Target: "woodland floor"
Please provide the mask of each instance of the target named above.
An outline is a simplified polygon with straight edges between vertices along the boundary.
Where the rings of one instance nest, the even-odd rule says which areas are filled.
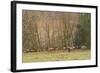
[[[23,53],[23,63],[29,63],[34,62],[38,62],[51,61],[59,61],[72,60],[84,60],[91,59],[91,51],[89,50],[72,50],[72,51],[68,53],[67,51],[61,51],[63,50],[59,51],[54,51],[40,52],[35,52],[27,53]]]

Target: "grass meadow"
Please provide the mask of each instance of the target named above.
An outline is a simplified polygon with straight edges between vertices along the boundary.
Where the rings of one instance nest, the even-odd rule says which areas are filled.
[[[74,50],[68,53],[69,52],[61,50],[59,51],[52,51],[38,52],[24,53],[23,54],[23,63],[28,63],[35,62],[39,62],[52,61],[65,61],[69,60],[67,61],[72,60],[84,60],[91,59],[91,54],[89,49],[87,50]]]

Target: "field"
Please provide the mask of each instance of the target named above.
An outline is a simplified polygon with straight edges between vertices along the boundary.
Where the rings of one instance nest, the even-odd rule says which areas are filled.
[[[91,57],[90,50],[74,50],[68,53],[69,52],[61,50],[59,51],[52,51],[38,52],[24,53],[23,54],[23,63],[29,63],[34,62],[38,62],[51,61],[58,61],[71,60],[84,60],[92,58]]]

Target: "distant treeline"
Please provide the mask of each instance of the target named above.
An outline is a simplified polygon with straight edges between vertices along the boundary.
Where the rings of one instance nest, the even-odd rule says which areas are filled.
[[[67,48],[68,47],[81,48],[81,46],[86,46],[89,50],[90,48],[90,38],[91,32],[90,28],[91,22],[90,24],[91,15],[88,13],[83,13],[67,12],[61,12],[45,11],[39,11],[23,10],[22,13],[22,37],[23,51],[26,51],[30,49],[34,51],[46,51],[50,49],[51,48],[53,48],[55,50],[60,50],[64,48],[65,47]]]

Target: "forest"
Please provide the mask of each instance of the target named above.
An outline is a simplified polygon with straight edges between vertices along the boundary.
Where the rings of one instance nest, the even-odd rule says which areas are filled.
[[[89,49],[90,51],[91,47],[91,43],[90,45],[91,39],[91,17],[90,13],[82,13],[70,12],[66,12],[50,11],[45,11],[29,10],[23,10],[22,13],[22,45],[23,53],[28,53],[41,52],[50,51],[48,52],[55,51],[66,51],[71,52],[71,50],[78,49],[84,49],[82,48]]]

